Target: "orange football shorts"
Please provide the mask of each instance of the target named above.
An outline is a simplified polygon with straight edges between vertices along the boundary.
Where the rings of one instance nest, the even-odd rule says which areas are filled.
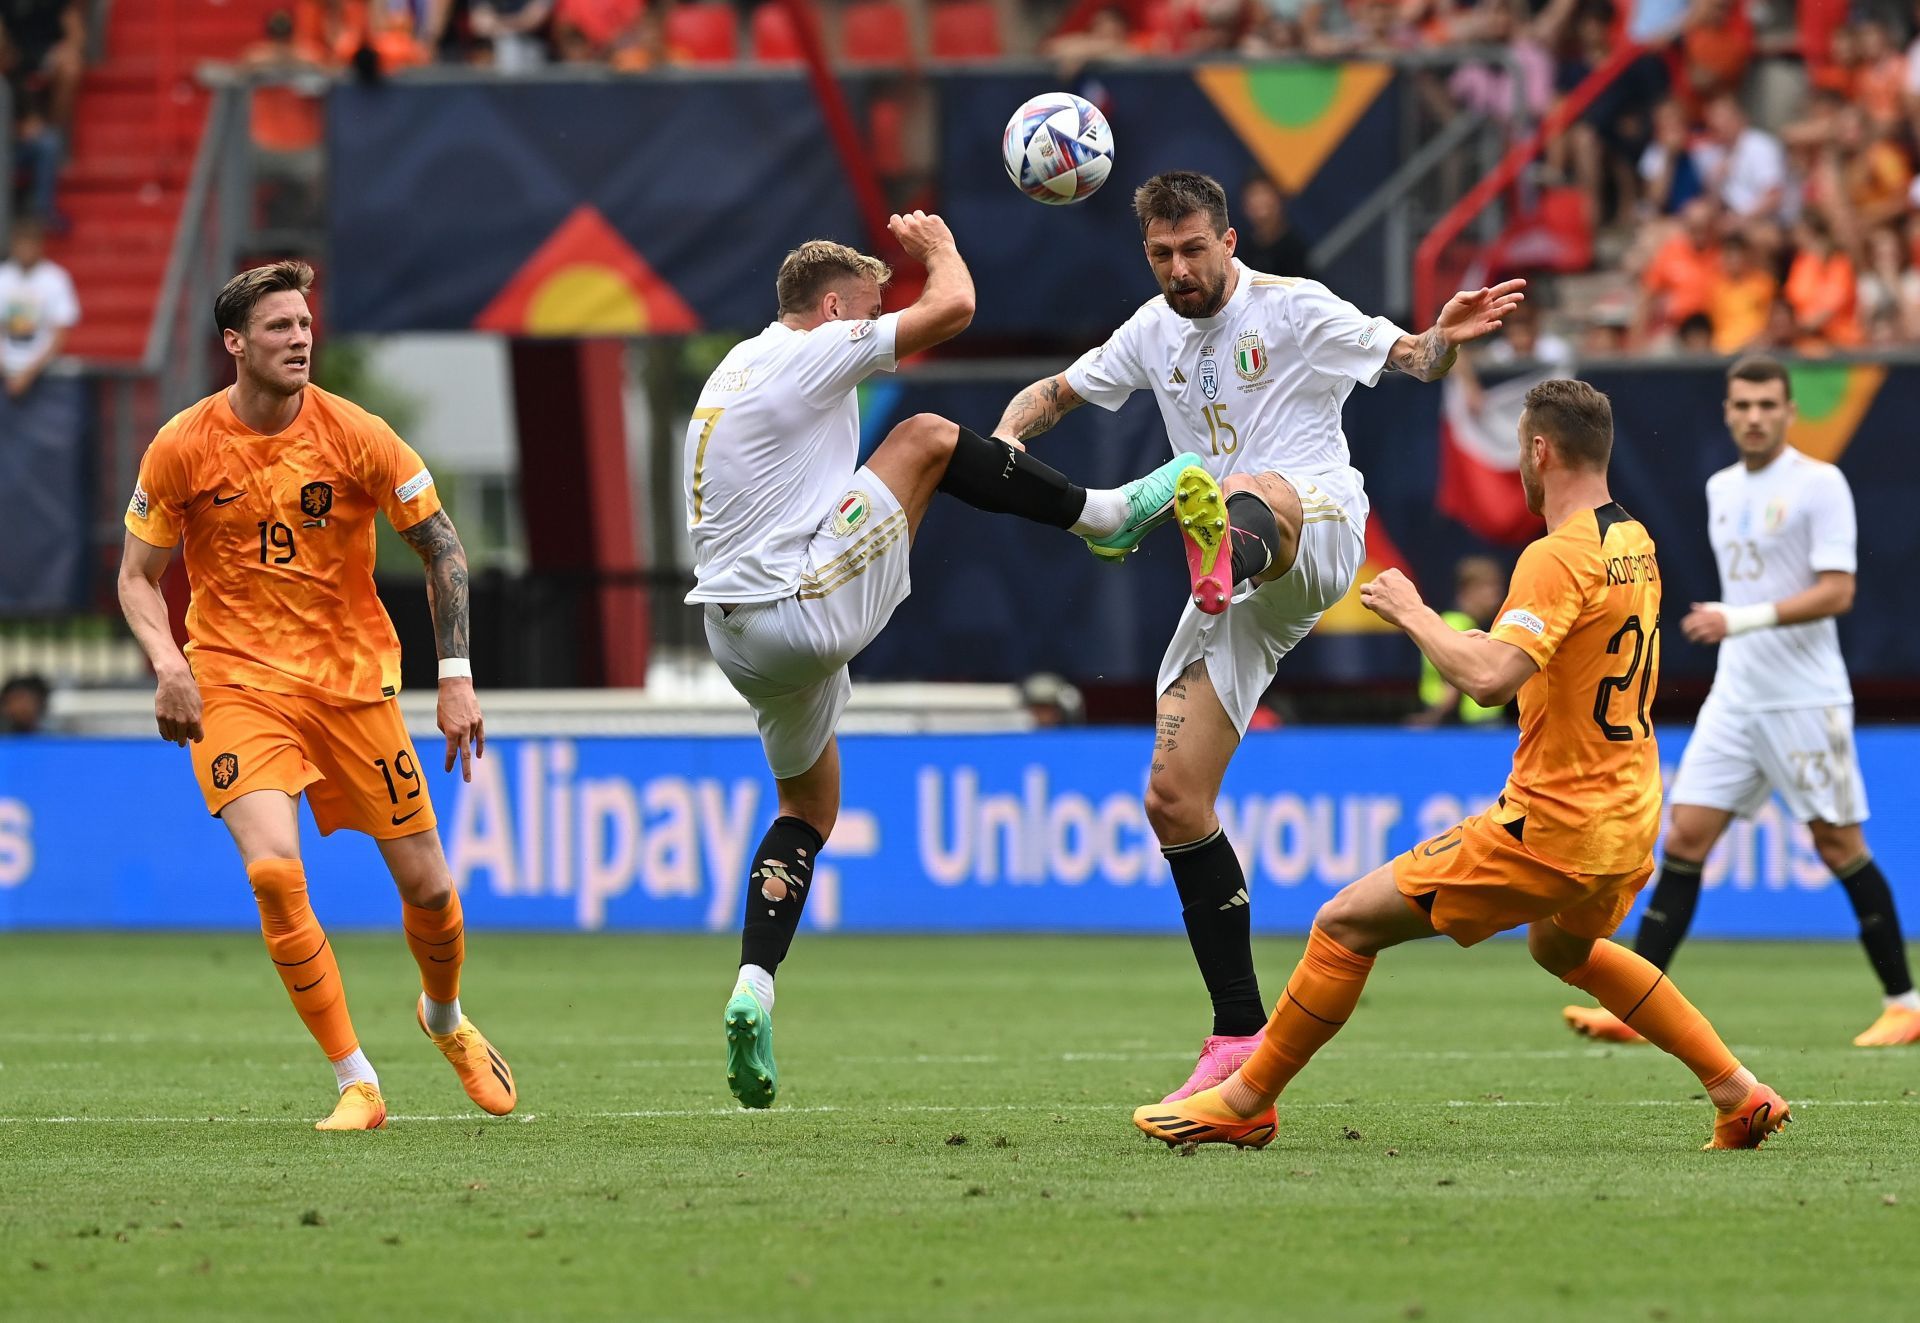
[[[413,745],[395,699],[367,704],[336,705],[311,698],[270,693],[242,687],[202,685],[204,741],[190,746],[195,774],[209,811],[217,817],[234,798],[256,790],[278,790],[297,798],[304,792],[323,835],[345,827],[382,840],[433,830],[438,823]]]
[[[1621,874],[1587,874],[1567,871],[1532,854],[1508,827],[1495,823],[1483,812],[1399,855],[1392,864],[1395,884],[1408,903],[1427,913],[1437,931],[1468,947],[1499,932],[1546,919],[1575,936],[1597,939],[1611,935],[1625,918],[1636,895],[1654,871],[1651,854],[1640,868]]]

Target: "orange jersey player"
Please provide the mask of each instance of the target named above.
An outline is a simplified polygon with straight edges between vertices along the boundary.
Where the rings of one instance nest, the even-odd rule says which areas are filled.
[[[1660,806],[1660,774],[1649,704],[1658,683],[1660,580],[1653,540],[1607,492],[1613,421],[1607,397],[1581,381],[1549,380],[1529,392],[1519,428],[1520,468],[1529,507],[1550,529],[1522,553],[1504,608],[1489,633],[1456,633],[1397,571],[1388,571],[1361,590],[1364,604],[1413,638],[1449,683],[1479,703],[1498,706],[1518,695],[1522,724],[1511,776],[1496,805],[1419,845],[1344,889],[1319,910],[1308,944],[1252,1058],[1222,1084],[1177,1103],[1144,1105],[1133,1116],[1140,1130],[1168,1141],[1264,1146],[1278,1126],[1274,1100],[1354,1011],[1378,952],[1410,940],[1444,934],[1465,947],[1524,923],[1535,962],[1573,986],[1580,987],[1696,1073],[1716,1107],[1712,1148],[1756,1147],[1789,1117],[1786,1102],[1739,1063],[1704,1017],[1655,966],[1609,939],[1651,873]]]
[[[511,1112],[516,1094],[510,1069],[459,1008],[465,929],[424,777],[398,707],[400,646],[374,585],[375,516],[382,513],[424,560],[440,661],[438,724],[447,739],[445,770],[481,755],[485,738],[469,664],[467,568],[463,548],[423,462],[383,421],[311,384],[310,266],[292,260],[241,273],[223,287],[213,307],[237,381],[168,421],[145,454],[128,512],[119,593],[125,616],[157,672],[156,717],[161,737],[191,748],[192,766],[209,810],[226,824],[245,863],[269,952],[300,1016],[333,1065],[341,1092],[322,1130],[376,1129],[387,1117],[379,1082],[354,1033],[335,956],[310,906],[298,835],[297,800],[304,792],[323,835],[345,826],[375,838],[403,900],[403,927],[423,980],[415,1019],[455,1068],[469,1096],[488,1113]],[[175,546],[182,546],[191,593],[185,653],[173,641],[159,584]]]

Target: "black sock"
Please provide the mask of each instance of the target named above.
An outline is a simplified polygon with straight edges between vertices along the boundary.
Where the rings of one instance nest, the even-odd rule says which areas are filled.
[[[1241,866],[1222,828],[1202,840],[1164,848],[1183,907],[1183,917],[1190,944],[1213,1003],[1215,1035],[1247,1036],[1261,1031],[1268,1019],[1259,991],[1251,950],[1249,899]]]
[[[1227,507],[1232,549],[1232,575],[1235,583],[1249,581],[1267,569],[1273,562],[1280,544],[1277,520],[1270,506],[1259,495],[1241,490],[1227,497]]]
[[[1664,859],[1639,927],[1634,947],[1636,953],[1663,971],[1667,969],[1676,951],[1687,935],[1700,893],[1703,864],[1670,856]]]
[[[741,965],[757,965],[773,973],[784,959],[797,930],[817,857],[824,843],[819,833],[804,820],[784,815],[776,819],[758,845],[748,880],[742,935]],[[764,893],[771,882],[775,891],[785,890],[777,899]]]
[[[1861,860],[1835,873],[1846,892],[1860,925],[1859,939],[1888,997],[1902,996],[1914,988],[1908,964],[1903,936],[1890,886],[1872,855],[1863,855]]]
[[[1049,466],[996,438],[984,438],[963,427],[938,489],[975,508],[991,513],[1009,514],[1068,530],[1078,521],[1086,502],[1086,491]]]

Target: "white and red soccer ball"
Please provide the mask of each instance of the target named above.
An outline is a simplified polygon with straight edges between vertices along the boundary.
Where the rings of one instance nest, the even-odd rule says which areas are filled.
[[[1111,129],[1100,110],[1080,96],[1055,91],[1031,98],[1011,118],[1003,136],[1003,163],[1012,182],[1031,199],[1050,205],[1063,205],[1082,200],[1098,189],[1111,173],[1114,151]]]

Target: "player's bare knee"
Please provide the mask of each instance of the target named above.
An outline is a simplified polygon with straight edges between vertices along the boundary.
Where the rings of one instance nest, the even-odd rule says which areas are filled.
[[[1816,851],[1826,867],[1837,874],[1858,861],[1866,852],[1863,836],[1856,827],[1844,827],[1818,821],[1808,824]]]
[[[1527,942],[1530,955],[1541,968],[1561,979],[1578,968],[1590,957],[1593,943],[1590,939],[1580,938],[1549,922],[1539,922],[1529,926]]]
[[[1156,775],[1150,779],[1144,799],[1145,814],[1161,846],[1181,845],[1197,841],[1212,833],[1216,825],[1209,808],[1201,796],[1193,794],[1169,779]]]
[[[1350,895],[1351,888],[1346,888],[1321,905],[1315,916],[1314,924],[1323,934],[1351,952],[1361,955],[1373,954],[1374,941],[1372,932],[1360,919],[1359,909]]]
[[[936,414],[922,412],[899,423],[890,433],[887,440],[911,451],[917,467],[938,472],[943,471],[958,442],[959,430],[957,424]]]
[[[818,833],[823,841],[829,840],[837,819],[838,805],[832,802],[782,798],[779,805],[779,816],[797,818]]]

